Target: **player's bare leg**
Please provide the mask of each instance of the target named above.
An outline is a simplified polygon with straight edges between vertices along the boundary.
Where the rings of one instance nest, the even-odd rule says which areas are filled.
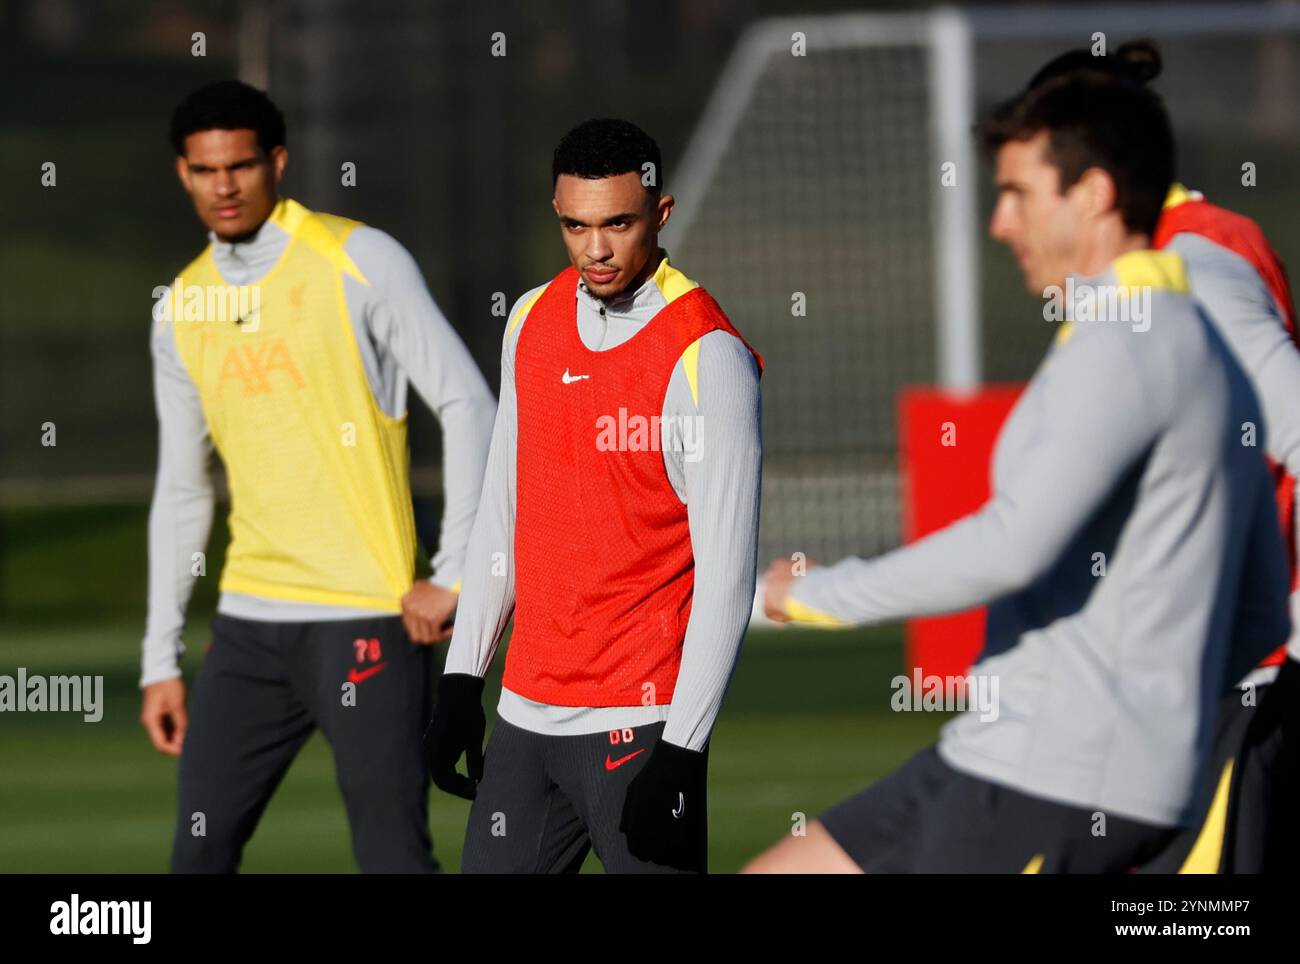
[[[795,873],[818,874],[862,874],[862,870],[836,842],[820,821],[815,820],[808,825],[806,836],[788,836],[752,860],[740,872],[746,874],[772,874]]]

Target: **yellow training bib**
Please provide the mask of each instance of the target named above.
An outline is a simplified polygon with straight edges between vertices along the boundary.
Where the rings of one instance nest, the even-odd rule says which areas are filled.
[[[229,523],[231,539],[220,589],[275,599],[400,611],[400,598],[413,584],[415,537],[410,492],[406,418],[392,419],[378,407],[366,377],[344,295],[344,275],[369,284],[344,250],[344,241],[359,222],[312,212],[292,200],[282,200],[270,218],[291,237],[277,265],[238,299],[217,270],[209,247],[181,273],[172,321],[179,355],[198,388],[207,424],[227,470],[232,502]],[[213,311],[222,294],[224,288],[230,303],[246,308],[236,320],[233,311]]]

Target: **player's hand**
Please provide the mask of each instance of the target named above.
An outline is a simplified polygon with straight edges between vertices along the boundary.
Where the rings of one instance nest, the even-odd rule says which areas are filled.
[[[143,688],[141,720],[155,749],[163,753],[174,756],[180,755],[188,723],[186,703],[186,689],[182,678],[178,677],[151,684]]]
[[[685,870],[699,869],[702,856],[708,847],[705,791],[707,774],[707,754],[665,742],[661,739],[652,750],[644,766],[629,783],[619,828],[627,837],[629,853],[638,859]]]
[[[425,644],[441,643],[452,636],[452,620],[458,601],[458,594],[421,578],[402,598],[402,615],[404,626],[409,637],[414,643]]]
[[[764,599],[764,612],[767,618],[775,622],[783,623],[791,621],[785,610],[786,599],[796,579],[794,566],[789,558],[778,558],[771,563],[764,577],[765,592]],[[803,565],[805,569],[813,568],[816,564],[807,560]]]
[[[477,785],[483,774],[483,745],[486,723],[482,706],[483,678],[467,674],[445,674],[440,677],[433,716],[424,736],[424,749],[426,764],[435,785],[445,791],[470,800],[474,799]],[[468,777],[456,771],[456,765],[463,753],[466,758]]]

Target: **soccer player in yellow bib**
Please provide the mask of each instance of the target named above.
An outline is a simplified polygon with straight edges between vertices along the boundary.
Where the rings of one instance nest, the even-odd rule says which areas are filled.
[[[174,872],[233,872],[274,790],[304,742],[319,727],[332,747],[358,865],[365,872],[436,871],[427,825],[427,780],[420,740],[431,702],[432,644],[448,639],[496,408],[482,375],[429,294],[412,256],[389,235],[346,218],[315,212],[277,193],[288,159],[282,115],[263,92],[230,80],[197,90],[177,108],[170,127],[179,177],[211,239],[155,305],[152,345],[160,435],[158,472],[149,525],[149,610],[143,649],[143,724],[158,751],[180,756],[179,811],[172,856]],[[443,427],[445,508],[431,580],[415,579],[416,540],[409,483],[406,402],[409,379]],[[215,501],[209,464],[214,447],[224,463],[230,491],[230,540],[209,648],[188,703],[178,659],[187,604],[202,563]]]

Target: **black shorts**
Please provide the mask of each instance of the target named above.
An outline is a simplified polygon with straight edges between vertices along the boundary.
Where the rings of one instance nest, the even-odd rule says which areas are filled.
[[[1300,853],[1295,816],[1300,800],[1298,751],[1300,744],[1300,663],[1287,659],[1273,683],[1256,686],[1251,700],[1237,688],[1220,703],[1213,753],[1194,800],[1193,823],[1141,869],[1149,873],[1230,873],[1291,872]]]
[[[643,861],[629,854],[625,835],[618,829],[628,784],[644,765],[664,729],[663,723],[575,736],[548,735],[525,730],[498,718],[485,751],[484,772],[468,820],[462,862],[463,873],[577,873],[592,848],[608,873],[682,873],[679,869]],[[707,837],[685,872],[707,872]]]
[[[952,769],[932,747],[920,752],[887,777],[827,811],[820,820],[840,847],[867,873],[1113,873],[1129,871],[1156,852],[1177,833],[1177,828],[1155,826],[1085,808],[1078,808],[1032,796]]]

